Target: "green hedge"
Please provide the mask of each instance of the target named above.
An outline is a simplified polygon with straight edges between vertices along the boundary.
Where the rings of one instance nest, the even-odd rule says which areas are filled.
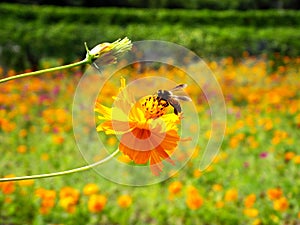
[[[4,4],[0,4],[0,11],[1,19],[7,17],[12,18],[18,21],[26,21],[26,22],[38,20],[46,24],[53,24],[61,22],[68,23],[72,23],[74,22],[82,24],[97,24],[101,23],[122,25],[130,23],[149,23],[178,24],[191,26],[206,25],[231,26],[229,25],[262,27],[269,26],[300,26],[300,11],[286,10],[270,10],[260,11],[256,10],[246,11],[235,11],[231,10],[223,11],[199,10],[165,9],[139,9],[117,8],[89,8],[65,7],[26,5]]]
[[[195,22],[196,11],[150,10],[139,10],[134,14],[132,10],[124,9],[89,9],[27,6],[0,5],[1,28],[0,33],[0,45],[1,49],[0,60],[1,66],[14,67],[20,69],[31,67],[38,65],[41,58],[50,57],[72,61],[85,56],[83,44],[86,40],[90,48],[98,43],[106,41],[113,41],[121,37],[127,36],[134,41],[151,39],[171,41],[184,46],[194,51],[201,56],[213,58],[231,55],[238,58],[244,51],[248,51],[252,54],[259,54],[263,53],[272,54],[277,51],[284,55],[297,56],[300,51],[300,30],[298,25],[287,26],[293,19],[292,14],[299,16],[298,12],[289,11],[280,13],[273,11],[266,11],[265,17],[270,19],[265,19],[269,25],[265,27],[259,26],[248,26],[244,24],[234,25],[233,21],[226,23],[222,19],[218,20],[219,25],[215,25],[212,18],[226,18],[241,17],[241,21],[245,21],[251,13],[262,16],[264,12],[247,12],[243,13],[230,11],[210,13],[211,17],[207,11],[196,12],[203,16],[206,23]],[[271,20],[267,15],[279,15],[288,15],[286,21],[278,21],[279,26],[271,26]],[[157,16],[150,20],[150,15],[156,12]],[[170,17],[169,20],[157,19]],[[175,18],[177,12],[178,22],[177,24]],[[259,21],[255,16],[252,21]]]

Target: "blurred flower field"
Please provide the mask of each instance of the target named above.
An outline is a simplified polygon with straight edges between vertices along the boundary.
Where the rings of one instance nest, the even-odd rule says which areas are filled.
[[[216,76],[223,91],[227,109],[227,121],[226,134],[220,151],[213,163],[204,171],[198,170],[198,159],[210,135],[209,130],[200,134],[199,143],[190,160],[184,168],[164,182],[146,187],[133,187],[116,184],[101,177],[93,170],[71,175],[46,179],[0,183],[0,224],[254,224],[300,224],[300,91],[300,58],[292,58],[275,55],[273,59],[262,57],[252,57],[245,55],[243,59],[235,61],[230,57],[207,63]],[[81,70],[73,69],[68,71],[9,82],[1,84],[0,101],[0,165],[2,177],[9,177],[54,172],[82,166],[86,163],[77,149],[72,130],[72,102],[76,87],[82,75]],[[209,116],[207,112],[209,108],[202,94],[189,85],[187,92],[195,101],[201,123],[205,127]],[[102,91],[101,102],[109,103],[113,93],[117,93],[119,86],[119,80],[107,83],[107,91]],[[162,73],[171,79],[179,74],[166,68],[161,71],[150,70],[139,71],[139,76],[147,76],[152,73]],[[104,136],[104,140],[109,149],[117,145],[115,137]],[[16,71],[10,70],[6,73],[0,68],[1,77],[14,75]],[[126,161],[123,156],[118,155],[120,161]]]

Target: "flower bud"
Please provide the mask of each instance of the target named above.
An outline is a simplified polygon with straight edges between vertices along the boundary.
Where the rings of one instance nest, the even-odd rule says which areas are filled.
[[[116,63],[118,58],[121,54],[131,50],[132,46],[132,44],[130,40],[126,37],[123,39],[119,39],[112,43],[107,42],[99,44],[92,49],[93,50],[88,50],[86,45],[87,52],[86,56],[90,64],[97,60],[97,65],[104,65]]]

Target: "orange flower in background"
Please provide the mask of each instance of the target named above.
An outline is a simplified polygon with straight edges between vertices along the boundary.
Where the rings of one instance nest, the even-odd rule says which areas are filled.
[[[42,188],[38,188],[35,192],[35,196],[36,196],[41,199],[40,208],[40,213],[44,215],[49,213],[52,208],[54,207],[56,200],[56,192],[53,190],[49,190]]]
[[[203,204],[203,199],[199,193],[197,188],[191,185],[192,186],[188,186],[187,190],[187,194],[186,203],[189,208],[193,210],[199,209]]]
[[[186,198],[186,203],[189,208],[193,210],[199,209],[203,204],[203,198],[198,194],[194,195],[188,195],[187,200]]]
[[[97,194],[99,192],[99,188],[98,185],[97,185],[93,183],[88,183],[90,184],[85,185],[83,191],[84,195],[91,196],[89,195]]]
[[[71,187],[65,187],[61,189],[59,194],[60,198],[60,206],[66,211],[70,213],[74,213],[76,209],[76,206],[78,202],[80,194],[79,191]]]
[[[183,186],[181,182],[179,181],[175,181],[173,182],[169,185],[168,190],[171,195],[176,195],[180,193],[182,189],[182,185]]]
[[[132,198],[128,195],[123,195],[119,196],[117,200],[118,204],[121,208],[127,208],[131,206],[132,202]]]
[[[244,200],[244,204],[246,208],[251,208],[255,202],[256,200],[256,196],[255,194],[251,194],[247,196]]]
[[[193,172],[193,176],[196,178],[198,178],[202,176],[202,171],[198,169],[195,169]]]
[[[103,210],[106,204],[107,200],[107,198],[103,195],[91,195],[88,201],[88,207],[89,211],[95,213],[99,212]]]
[[[22,153],[26,153],[27,149],[28,148],[24,145],[19,145],[21,146],[18,146],[17,150],[18,152],[24,154]]]
[[[238,198],[238,191],[235,189],[230,189],[226,191],[225,196],[225,201],[229,202],[236,201]]]
[[[278,211],[281,211],[282,212],[287,210],[289,206],[289,204],[286,198],[284,197],[280,197],[282,198],[276,199],[273,203],[273,208]]]
[[[174,114],[166,114],[167,110],[166,103],[154,96],[147,96],[136,102],[126,86],[124,78],[121,78],[121,87],[119,91],[119,95],[115,98],[114,107],[110,108],[104,106],[98,102],[96,104],[95,111],[101,115],[98,119],[103,122],[97,127],[97,131],[103,131],[107,134],[122,134],[119,146],[119,150],[126,155],[137,164],[145,164],[149,162],[151,171],[155,175],[159,175],[163,167],[162,161],[165,160],[172,164],[174,164],[170,157],[176,148],[180,139],[180,138],[177,132],[177,124],[179,124],[181,118]]]
[[[267,192],[267,195],[270,200],[274,200],[279,198],[281,197],[283,193],[281,189],[279,188],[271,188],[273,189],[269,189]]]
[[[8,194],[12,194],[15,190],[15,183],[11,181],[6,182],[0,183],[0,189],[4,195],[5,194],[8,195]],[[11,174],[4,176],[4,178],[8,178],[15,177],[15,175]]]
[[[215,205],[217,209],[218,208],[223,208],[225,204],[223,201],[217,201]]]
[[[223,189],[222,185],[218,184],[214,184],[212,187],[213,190],[217,192],[222,190]]]
[[[288,161],[292,160],[295,156],[296,154],[293,152],[286,152],[285,155],[285,160]]]

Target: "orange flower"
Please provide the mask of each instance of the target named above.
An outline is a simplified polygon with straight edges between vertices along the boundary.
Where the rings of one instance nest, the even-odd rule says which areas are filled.
[[[218,184],[214,184],[212,187],[213,190],[217,192],[217,191],[221,191],[223,189],[222,185]]]
[[[39,188],[35,191],[35,195],[41,199],[40,212],[40,213],[44,215],[49,213],[52,208],[54,207],[56,199],[56,192],[53,190],[47,190],[42,188]]]
[[[182,183],[179,181],[175,181],[171,183],[168,188],[169,192],[171,195],[175,195],[179,193],[182,189]]]
[[[107,200],[105,196],[103,195],[94,195],[90,196],[90,197],[88,201],[88,207],[89,211],[95,213],[99,212],[103,210],[106,204]]]
[[[77,201],[76,203],[73,198],[69,196],[70,197],[67,197],[61,198],[59,202],[61,207],[67,212],[70,213],[74,213],[76,209],[76,205]]]
[[[121,195],[118,199],[117,201],[119,206],[122,208],[128,208],[132,203],[132,198],[128,195]]]
[[[20,153],[26,153],[27,149],[28,148],[24,145],[20,145],[19,147],[18,145],[17,151]]]
[[[56,135],[52,137],[53,143],[58,144],[58,145],[63,143],[64,141],[64,137],[57,135]]]
[[[193,210],[199,209],[203,204],[203,199],[200,195],[196,187],[192,186],[188,186],[187,190],[187,194],[186,203],[189,208]]]
[[[79,191],[71,187],[65,187],[60,190],[60,206],[66,210],[66,211],[70,213],[74,213],[76,209],[76,206],[78,202],[80,193],[79,192]]]
[[[271,188],[273,189],[269,189],[267,192],[268,197],[270,200],[274,200],[280,198],[282,195],[282,190],[279,188]]]
[[[224,206],[224,202],[222,201],[217,201],[215,206],[217,207],[215,208],[223,208]]]
[[[99,192],[99,188],[96,184],[92,183],[86,185],[85,186],[83,190],[84,195],[89,195],[87,196],[91,195],[96,194]]]
[[[197,188],[192,185],[190,185],[187,187],[187,191],[188,195],[197,195],[198,193],[198,192]]]
[[[286,211],[288,209],[289,205],[289,204],[286,198],[284,197],[280,197],[282,198],[276,199],[273,203],[273,208],[278,211]]]
[[[246,208],[251,208],[255,202],[256,200],[256,196],[255,194],[251,194],[247,196],[244,200],[244,204]]]
[[[121,87],[119,91],[119,95],[115,98],[114,107],[110,108],[104,106],[98,102],[97,102],[94,110],[103,116],[98,116],[99,120],[105,120],[97,127],[97,131],[103,131],[107,134],[122,134],[119,146],[119,150],[126,155],[137,164],[144,164],[149,162],[151,171],[154,175],[158,175],[162,170],[163,166],[161,162],[164,160],[174,164],[170,157],[170,156],[174,151],[180,138],[177,132],[177,125],[180,121],[180,117],[174,114],[166,114],[167,110],[164,100],[160,100],[155,96],[147,96],[136,102],[127,87],[125,89],[125,79],[121,77]]]
[[[201,170],[197,169],[196,168],[193,172],[193,176],[196,178],[197,178],[201,177],[202,173]]]
[[[285,155],[285,160],[288,161],[292,160],[294,158],[295,154],[294,152],[286,152]]]
[[[0,183],[0,189],[3,193],[4,194],[10,194],[14,192],[15,190],[15,186],[14,182],[10,181],[6,182]],[[7,178],[16,177],[12,174],[8,175],[6,175],[5,178]]]
[[[225,196],[225,201],[229,202],[234,201],[236,201],[238,197],[238,191],[235,189],[230,189],[226,191]]]
[[[186,203],[189,208],[193,210],[199,209],[203,204],[203,198],[198,194],[194,195],[188,195],[187,200],[186,198]]]
[[[76,201],[78,201],[79,197],[79,191],[71,187],[63,187],[60,191],[59,195],[61,199],[62,198],[71,197]]]

